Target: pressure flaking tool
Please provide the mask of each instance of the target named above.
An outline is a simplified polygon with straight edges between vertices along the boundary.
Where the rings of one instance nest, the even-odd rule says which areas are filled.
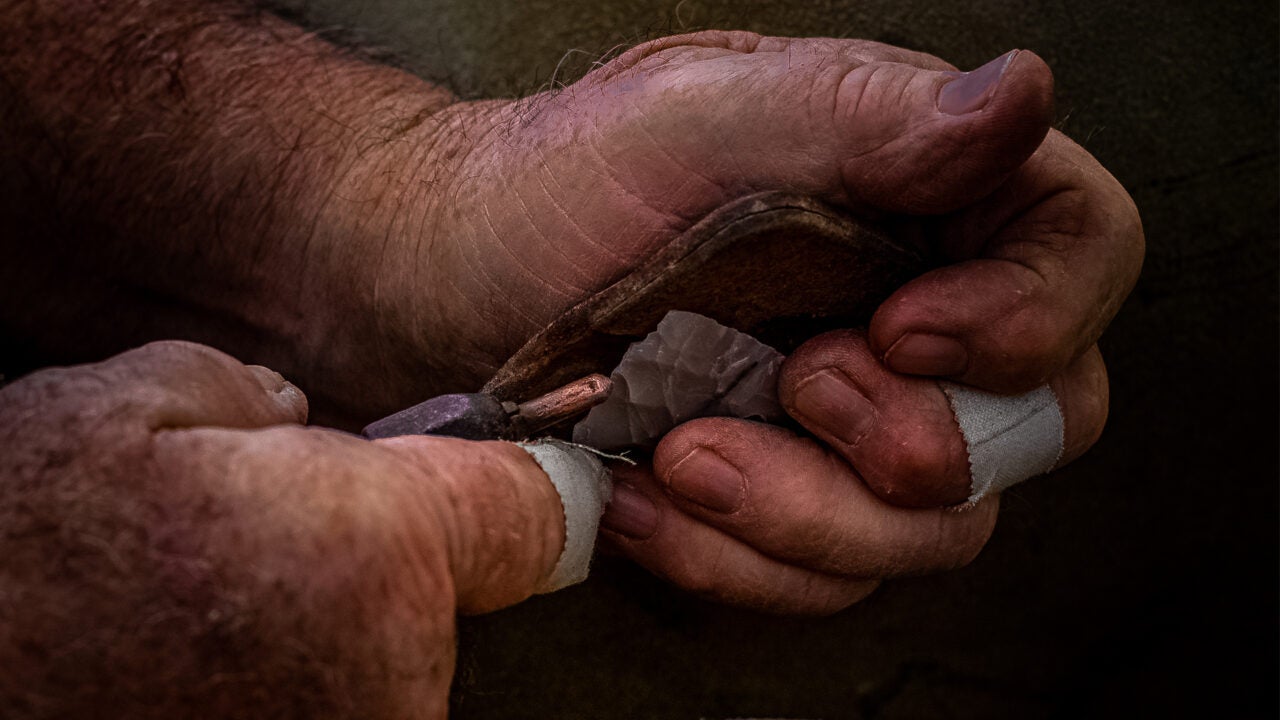
[[[610,379],[600,374],[591,374],[527,401],[519,403],[499,400],[489,393],[448,394],[435,397],[374,422],[364,428],[361,434],[370,439],[419,434],[448,436],[474,440],[522,440],[581,416],[607,398],[612,388]]]

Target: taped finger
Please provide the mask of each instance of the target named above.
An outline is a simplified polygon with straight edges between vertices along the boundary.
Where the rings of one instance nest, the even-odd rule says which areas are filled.
[[[781,399],[789,414],[842,455],[881,499],[905,507],[938,507],[971,501],[1057,467],[1079,456],[1097,440],[1107,415],[1107,376],[1097,348],[1092,348],[1047,385],[1020,396],[995,395],[964,386],[893,373],[876,360],[863,335],[843,330],[813,339],[788,359],[779,387]]]
[[[951,383],[940,383],[949,401],[966,444],[970,477],[969,502],[976,502],[990,493],[996,493],[1032,477],[1049,472],[1056,466],[1063,453],[1064,422],[1057,398],[1047,385],[1024,394],[1015,396],[1002,396]]]
[[[609,472],[597,456],[573,444],[550,440],[517,444],[534,459],[547,475],[559,496],[564,513],[565,535],[564,547],[551,574],[535,589],[536,593],[549,593],[580,582],[586,579],[593,554],[600,518],[612,495],[613,484]]]

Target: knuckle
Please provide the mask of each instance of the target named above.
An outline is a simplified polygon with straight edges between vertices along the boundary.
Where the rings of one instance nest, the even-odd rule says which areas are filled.
[[[754,52],[764,38],[761,34],[746,31],[705,30],[664,37],[642,43],[630,49],[609,63],[610,70],[617,71],[632,68],[655,56],[676,54],[683,49],[722,49],[745,53]]]
[[[765,37],[761,34],[748,31],[732,30],[716,30],[712,29],[692,32],[652,41],[661,47],[692,46],[706,48],[717,48],[733,50],[741,52],[754,52]]]
[[[138,366],[144,369],[183,375],[191,373],[210,374],[217,376],[233,373],[245,368],[240,362],[225,353],[208,346],[193,342],[177,340],[163,340],[150,343],[117,356],[113,361],[126,366]]]
[[[892,86],[896,84],[895,73],[890,72],[892,65],[875,62],[854,65],[844,68],[834,86],[835,93],[833,111],[836,122],[848,122],[855,119],[860,123],[860,132],[875,137],[879,134],[866,131],[875,129],[871,126],[877,120],[876,115],[863,112],[864,101],[877,101],[893,95]],[[873,143],[868,147],[856,148],[857,155],[866,155],[881,147],[883,143]],[[815,77],[814,82],[823,84],[814,90],[814,95],[827,91],[825,78]],[[878,104],[874,109],[881,110]]]
[[[123,353],[120,357],[152,357],[166,360],[209,359],[228,356],[205,345],[189,341],[179,340],[159,340],[150,342],[138,348]]]

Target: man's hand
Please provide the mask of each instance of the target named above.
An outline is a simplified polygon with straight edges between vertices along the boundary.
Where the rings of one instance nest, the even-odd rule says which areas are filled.
[[[76,717],[110,713],[132,717],[443,717],[454,661],[455,613],[489,611],[526,598],[554,568],[564,542],[564,511],[550,482],[530,457],[515,445],[417,437],[371,442],[339,432],[302,427],[308,408],[303,394],[269,369],[244,365],[202,345],[155,343],[99,364],[41,371],[0,391],[0,661],[0,705],[15,716]]]
[[[307,388],[325,420],[356,424],[443,391],[476,389],[530,335],[616,279],[723,202],[764,189],[808,193],[888,224],[902,237],[937,246],[954,262],[903,287],[876,312],[865,340],[851,333],[818,338],[791,358],[781,392],[789,410],[827,447],[766,428],[718,420],[676,429],[657,451],[654,479],[637,474],[613,506],[614,541],[652,569],[717,597],[792,610],[831,610],[865,593],[865,580],[961,563],[977,552],[991,527],[994,500],[962,514],[927,509],[963,498],[962,444],[931,377],[943,377],[1005,393],[1050,383],[1065,406],[1067,458],[1092,444],[1106,415],[1106,377],[1093,345],[1136,280],[1142,254],[1142,233],[1132,202],[1111,176],[1076,145],[1051,129],[1052,81],[1048,68],[1030,52],[1013,53],[964,76],[938,58],[865,41],[773,38],[738,32],[709,32],[660,40],[631,50],[569,87],[521,100],[451,104],[437,89],[337,52],[267,16],[252,20],[187,2],[120,3],[105,10],[12,0],[3,16],[15,44],[0,54],[10,100],[3,122],[33,148],[4,216],[23,231],[11,245],[20,261],[0,266],[4,332],[47,356],[165,336],[196,337],[280,368]],[[678,491],[699,463],[680,462],[696,447],[747,470],[733,497],[695,505]],[[924,507],[890,524],[875,498]],[[71,54],[64,39],[75,27],[90,27],[89,48]],[[817,589],[826,575],[840,580],[838,590]],[[750,551],[734,557],[722,537]],[[92,310],[111,321],[85,323]]]
[[[652,472],[625,472],[605,521],[611,542],[655,572],[716,598],[784,611],[830,612],[863,597],[878,579],[962,565],[978,553],[994,525],[998,497],[966,509],[942,509],[968,497],[969,467],[964,443],[936,377],[999,392],[1023,392],[1047,382],[1057,394],[1065,422],[1063,463],[1076,458],[1099,437],[1107,412],[1107,378],[1095,343],[1136,280],[1144,244],[1135,208],[1122,187],[1081,148],[1050,128],[1053,83],[1048,68],[1030,52],[1010,53],[967,75],[936,58],[869,42],[778,38],[715,32],[665,39],[638,47],[563,91],[510,105],[486,106],[492,129],[468,158],[444,221],[453,241],[417,256],[421,274],[463,326],[476,384],[533,332],[728,199],[773,188],[809,193],[889,223],[901,235],[938,247],[953,263],[907,284],[877,310],[868,333],[837,333],[814,339],[789,359],[780,390],[787,409],[826,446],[781,430],[733,420],[695,421],[670,433],[656,451]]]

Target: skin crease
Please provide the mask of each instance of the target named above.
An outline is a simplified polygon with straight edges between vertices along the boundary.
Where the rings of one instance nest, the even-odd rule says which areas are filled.
[[[0,503],[6,561],[0,571],[0,693],[8,717],[88,716],[107,706],[131,717],[311,717],[316,716],[443,717],[454,662],[454,613],[488,611],[520,601],[551,573],[565,540],[560,500],[536,464],[515,445],[417,437],[373,443],[342,433],[297,424],[306,419],[306,398],[276,374],[196,344],[162,341],[97,364],[42,371],[0,390],[0,437],[8,451],[0,461]]]
[[[665,437],[649,467],[623,472],[602,538],[653,571],[707,597],[779,612],[832,613],[861,599],[883,579],[964,565],[979,552],[993,526],[999,498],[954,510],[965,484],[958,443],[933,378],[894,372],[906,333],[952,337],[967,351],[952,379],[1007,393],[1049,382],[1065,409],[1067,460],[1091,446],[1106,419],[1106,373],[1094,344],[1137,278],[1144,246],[1136,209],[1115,180],[1079,147],[1052,129],[1052,74],[1031,52],[1017,53],[978,108],[957,116],[938,110],[939,93],[958,76],[944,60],[875,43],[712,32],[662,39],[628,51],[570,87],[530,98],[463,103],[403,73],[342,52],[278,19],[230,3],[128,2],[95,5],[0,1],[0,123],[7,135],[0,209],[7,263],[0,264],[0,339],[14,368],[96,359],[155,338],[188,337],[284,372],[312,401],[312,421],[349,427],[439,392],[474,389],[534,331],[617,278],[721,203],[761,189],[806,192],[881,220],[942,251],[953,262],[906,285],[880,308],[867,331],[819,336],[789,358],[779,390],[784,405],[821,442],[736,420],[690,422]],[[0,692],[34,715],[90,714],[104,703],[159,715],[441,716],[452,666],[453,615],[518,602],[548,570],[564,538],[557,501],[537,466],[511,447],[429,439],[371,442],[303,426],[302,392],[204,347],[151,345],[102,364],[33,374],[2,390],[0,509],[7,516],[0,604],[0,667],[22,668]],[[842,404],[822,419],[799,390],[812,375],[837,372],[868,396],[869,405]],[[709,478],[707,458],[729,464],[734,504],[716,511],[684,492]],[[862,423],[875,429],[845,443],[839,434]]]

